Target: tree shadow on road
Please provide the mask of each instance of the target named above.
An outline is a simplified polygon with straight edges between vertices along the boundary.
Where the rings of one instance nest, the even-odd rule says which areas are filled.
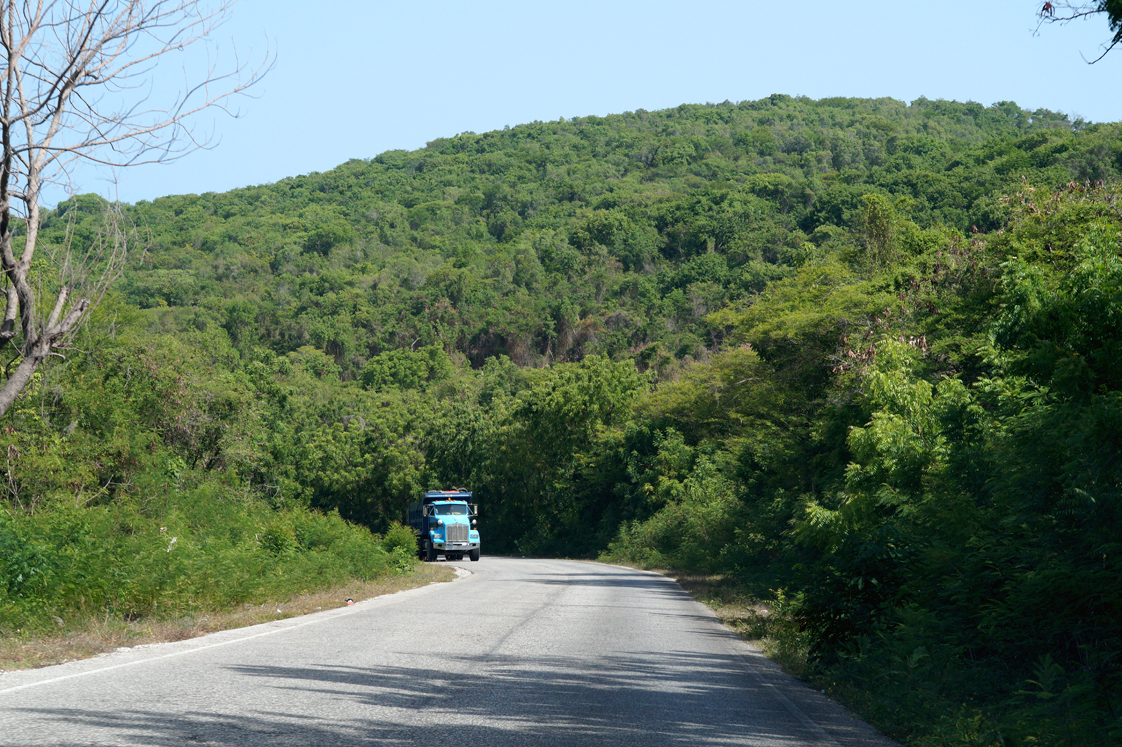
[[[741,657],[655,651],[599,658],[593,670],[587,658],[548,656],[525,658],[502,656],[448,657],[448,670],[425,667],[279,666],[239,666],[228,669],[243,678],[245,690],[262,688],[272,694],[235,716],[233,703],[229,713],[149,710],[24,709],[24,713],[39,715],[45,728],[60,725],[59,736],[82,732],[82,740],[28,740],[26,744],[82,745],[95,744],[264,746],[269,745],[478,745],[482,747],[513,745],[644,745],[790,745],[839,744],[845,746],[891,744],[851,718],[825,724],[830,736],[800,720],[768,680],[752,672]],[[6,746],[23,747],[21,741],[4,739]]]

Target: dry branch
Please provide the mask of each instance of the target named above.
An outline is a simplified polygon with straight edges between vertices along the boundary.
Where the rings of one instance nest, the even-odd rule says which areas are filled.
[[[0,264],[4,277],[4,311],[0,328],[0,346],[14,345],[21,360],[0,385],[0,417],[6,412],[41,362],[70,338],[118,275],[134,241],[116,205],[107,206],[103,230],[91,247],[78,250],[70,239],[51,252],[54,275],[46,284],[55,289],[52,310],[45,322],[37,317],[37,296],[30,277],[41,221],[40,194],[45,183],[68,183],[68,168],[77,158],[113,167],[174,160],[211,143],[192,128],[195,115],[210,108],[228,112],[231,98],[244,93],[268,71],[272,60],[267,53],[260,65],[251,68],[238,61],[225,73],[212,63],[195,82],[185,82],[167,106],[149,103],[153,80],[161,63],[185,48],[209,43],[215,30],[228,18],[233,0],[212,6],[193,0],[0,0],[0,146]]]

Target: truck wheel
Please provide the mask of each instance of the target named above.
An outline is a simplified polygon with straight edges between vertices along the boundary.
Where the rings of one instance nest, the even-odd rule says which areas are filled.
[[[425,559],[429,562],[435,562],[437,558],[436,550],[430,543],[426,548],[426,557]]]
[[[470,550],[469,555],[470,560],[473,562],[479,561],[480,557],[480,549],[477,548]]]

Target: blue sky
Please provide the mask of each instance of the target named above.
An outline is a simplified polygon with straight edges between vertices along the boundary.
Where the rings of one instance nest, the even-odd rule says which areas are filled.
[[[1122,48],[1093,66],[1082,59],[1096,57],[1109,34],[1105,18],[1036,30],[1036,0],[925,3],[804,1],[791,10],[787,4],[706,0],[679,2],[607,0],[541,3],[500,0],[391,2],[326,0],[313,4],[288,0],[240,0],[216,37],[218,54],[260,59],[268,47],[276,53],[276,67],[254,90],[256,97],[238,101],[239,119],[211,113],[198,120],[199,129],[214,132],[218,145],[167,165],[133,167],[115,175],[82,167],[73,173],[76,192],[95,192],[133,202],[171,194],[217,192],[332,168],[351,158],[370,158],[389,149],[415,149],[436,138],[466,131],[482,132],[533,121],[666,108],[685,103],[755,100],[773,93],[811,96],[893,97],[908,102],[922,96],[988,104],[1009,99],[1028,109],[1045,108],[1097,122],[1122,121],[1122,97],[1117,94]],[[170,58],[161,72],[179,73],[184,63]],[[66,196],[57,190],[44,195],[49,204]]]

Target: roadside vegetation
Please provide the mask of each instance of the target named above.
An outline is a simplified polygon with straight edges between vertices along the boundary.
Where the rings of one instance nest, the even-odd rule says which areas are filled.
[[[3,488],[0,535],[0,626],[6,634],[78,615],[189,615],[402,572],[412,566],[411,538],[393,523],[424,488],[466,486],[480,505],[484,552],[589,557],[673,570],[728,607],[734,626],[765,642],[787,666],[839,696],[891,735],[917,745],[1115,745],[1122,742],[1122,516],[1122,259],[1121,128],[1002,104],[776,97],[531,124],[491,133],[458,135],[274,184],[217,194],[171,196],[125,209],[148,242],[68,351],[38,376],[0,423]],[[42,242],[93,235],[104,208],[95,196],[77,196],[44,218]]]
[[[56,506],[34,513],[0,512],[0,565],[6,585],[0,606],[0,669],[40,666],[139,644],[183,639],[215,631],[299,615],[446,578],[439,568],[418,564],[412,532],[397,524],[383,537],[331,515],[299,508],[281,511],[224,496],[216,499],[216,486],[197,486],[194,490],[173,489],[142,502],[107,506]]]

